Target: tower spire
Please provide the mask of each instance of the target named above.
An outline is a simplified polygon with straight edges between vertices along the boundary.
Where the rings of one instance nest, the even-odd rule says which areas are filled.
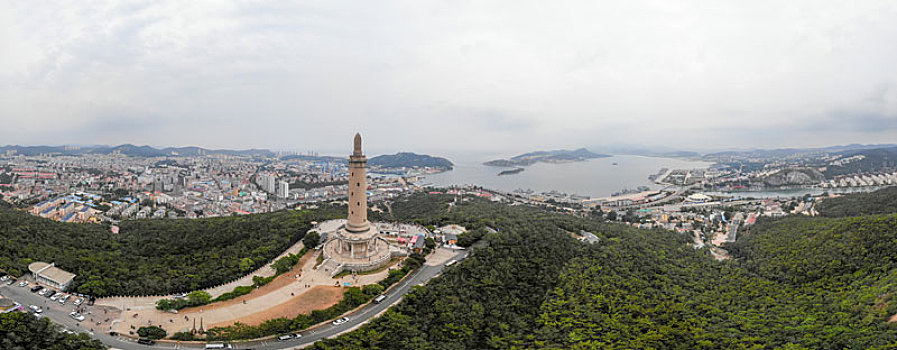
[[[354,148],[353,155],[358,156],[359,156],[363,155],[362,150],[362,139],[360,133],[356,133],[356,134],[354,138]]]

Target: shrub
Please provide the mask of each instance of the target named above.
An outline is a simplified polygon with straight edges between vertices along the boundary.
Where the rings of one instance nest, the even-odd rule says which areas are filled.
[[[196,340],[198,339],[195,334],[188,332],[178,332],[173,334],[171,338],[172,340],[191,341]]]
[[[139,336],[143,338],[155,340],[157,339],[161,339],[167,336],[167,332],[163,329],[157,326],[145,326],[139,328],[137,332]]]

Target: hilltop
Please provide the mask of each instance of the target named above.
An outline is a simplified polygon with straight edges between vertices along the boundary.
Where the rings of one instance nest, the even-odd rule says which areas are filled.
[[[736,260],[717,262],[706,249],[693,249],[690,237],[671,231],[641,229],[522,206],[508,206],[470,198],[447,209],[454,198],[446,195],[417,195],[393,201],[390,220],[412,220],[428,226],[454,222],[470,229],[459,241],[469,241],[469,236],[482,237],[470,256],[404,297],[402,302],[380,317],[352,332],[316,343],[314,349],[409,349],[432,348],[471,349],[642,349],[693,349],[774,348],[795,349],[884,348],[897,342],[897,329],[886,320],[897,311],[897,267],[892,258],[896,214],[832,219],[794,216],[777,219],[765,218],[730,247]],[[598,244],[583,244],[571,236],[582,229],[598,236]]]
[[[891,186],[869,193],[858,193],[839,197],[827,198],[821,201],[816,207],[820,215],[826,217],[839,217],[854,216],[872,214],[884,214],[897,212],[897,186]]]
[[[580,148],[575,150],[562,150],[538,151],[526,153],[507,159],[499,159],[486,162],[483,165],[492,166],[506,167],[519,166],[527,166],[538,162],[553,163],[561,163],[583,161],[589,159],[611,157],[610,155],[594,153],[584,148]]]
[[[402,152],[392,155],[381,155],[374,157],[369,160],[369,164],[372,166],[388,168],[423,168],[421,167],[438,168],[444,170],[451,170],[454,164],[446,158],[436,157],[428,155],[417,154],[409,152]]]

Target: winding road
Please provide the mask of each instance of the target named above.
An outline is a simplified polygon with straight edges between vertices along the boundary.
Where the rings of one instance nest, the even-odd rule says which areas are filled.
[[[334,337],[352,330],[373,318],[396,303],[416,285],[423,284],[440,274],[445,267],[444,263],[435,266],[423,265],[389,291],[387,299],[379,304],[371,303],[348,315],[349,321],[344,324],[336,326],[329,322],[309,330],[298,332],[303,337],[286,341],[279,341],[275,339],[240,342],[230,342],[237,349],[260,349],[269,350],[302,348],[322,339]],[[0,294],[12,299],[25,306],[32,305],[38,305],[45,308],[43,315],[70,330],[80,332],[86,332],[113,349],[131,350],[160,349],[204,349],[204,343],[187,343],[161,342],[151,346],[139,344],[133,339],[121,336],[111,336],[104,330],[91,331],[91,322],[77,322],[68,315],[73,306],[62,306],[38,295],[30,292],[29,287],[20,287],[16,284],[8,286],[4,284],[0,289]],[[468,256],[470,250],[460,250],[449,260],[461,260]],[[99,315],[94,312],[93,316]]]

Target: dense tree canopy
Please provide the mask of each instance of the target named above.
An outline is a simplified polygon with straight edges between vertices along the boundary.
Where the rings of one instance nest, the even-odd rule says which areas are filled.
[[[520,206],[508,206],[472,199],[448,209],[451,196],[419,195],[392,202],[392,217],[436,225],[453,222],[478,230],[487,227],[497,231],[485,234],[470,258],[450,268],[424,288],[417,289],[384,316],[351,333],[315,344],[317,349],[470,349],[547,348],[608,349],[657,348],[696,349],[781,348],[800,349],[885,348],[897,346],[897,328],[886,320],[897,311],[897,274],[890,257],[895,255],[895,215],[839,219],[799,217],[760,221],[747,236],[731,247],[735,260],[716,262],[706,249],[692,249],[691,238],[671,231],[643,230]],[[582,228],[599,236],[598,244],[578,243],[570,234]]]
[[[854,216],[868,214],[880,214],[893,213],[897,212],[897,186],[891,186],[874,192],[866,193],[858,193],[839,197],[827,198],[821,201],[816,207],[821,216],[832,217],[837,217]]]
[[[716,262],[705,248],[693,249],[690,236],[663,230],[647,230],[524,206],[511,206],[469,197],[459,202],[451,195],[418,194],[393,200],[385,213],[372,214],[373,218],[439,226],[455,222],[470,230],[459,238],[473,244],[471,257],[446,269],[441,276],[414,290],[383,316],[350,333],[314,344],[317,349],[530,349],[556,348],[593,349],[669,348],[680,349],[880,349],[897,347],[897,324],[887,322],[897,308],[897,214],[864,215],[864,211],[837,218],[790,216],[778,219],[762,218],[734,243],[727,246],[734,259]],[[224,230],[231,241],[242,232],[264,227],[285,245],[303,238],[291,228],[328,215],[329,211],[285,212],[256,216],[198,221],[205,229],[176,228],[202,236],[206,230]],[[229,339],[250,337],[300,329],[335,316],[381,292],[374,286],[353,290],[340,306],[291,319],[275,319],[258,326],[240,325],[216,330],[212,338]],[[153,256],[127,244],[128,238],[105,235],[110,242],[91,241],[103,232],[90,233],[94,226],[71,226],[88,229],[63,231],[66,225],[38,221],[70,237],[65,242],[89,241],[104,247],[101,256],[112,249],[127,249],[148,262],[166,261],[166,255]],[[22,251],[39,249],[24,243],[23,232],[31,232],[34,218],[0,209],[3,237]],[[265,237],[244,233],[257,246],[244,246],[250,254],[220,254],[217,259],[230,262],[232,271],[239,271],[241,259],[252,258]],[[124,228],[157,236],[166,234],[139,225],[153,226],[152,221],[138,221]],[[573,237],[581,230],[591,231],[600,239],[594,244],[581,243]],[[226,239],[207,237],[213,246],[231,249]],[[200,255],[196,263],[169,266],[174,269],[201,264],[211,255]],[[21,268],[21,255],[11,255],[10,268]],[[137,242],[165,247],[144,236]],[[80,244],[75,257],[90,256]],[[59,250],[49,257],[63,262]],[[172,250],[182,256],[188,252],[174,246]],[[137,269],[139,260],[124,260]],[[0,260],[12,254],[4,247]],[[169,238],[184,245],[186,239]],[[47,242],[52,235],[37,240]]]
[[[343,209],[329,206],[309,211],[284,211],[255,215],[189,220],[184,219],[174,220],[167,219],[131,220],[121,222],[120,234],[112,234],[106,225],[62,223],[38,217],[8,208],[0,208],[0,236],[4,240],[0,247],[0,268],[16,275],[27,273],[27,265],[34,261],[55,262],[59,267],[76,274],[75,291],[96,296],[119,295],[148,295],[190,291],[231,281],[264,265],[302,238],[311,227],[311,221],[321,221],[343,215]]]
[[[100,341],[92,339],[86,334],[71,334],[62,332],[59,326],[50,322],[49,318],[39,318],[27,313],[12,312],[5,314],[0,314],[0,349],[9,350],[98,350],[107,348]]]

